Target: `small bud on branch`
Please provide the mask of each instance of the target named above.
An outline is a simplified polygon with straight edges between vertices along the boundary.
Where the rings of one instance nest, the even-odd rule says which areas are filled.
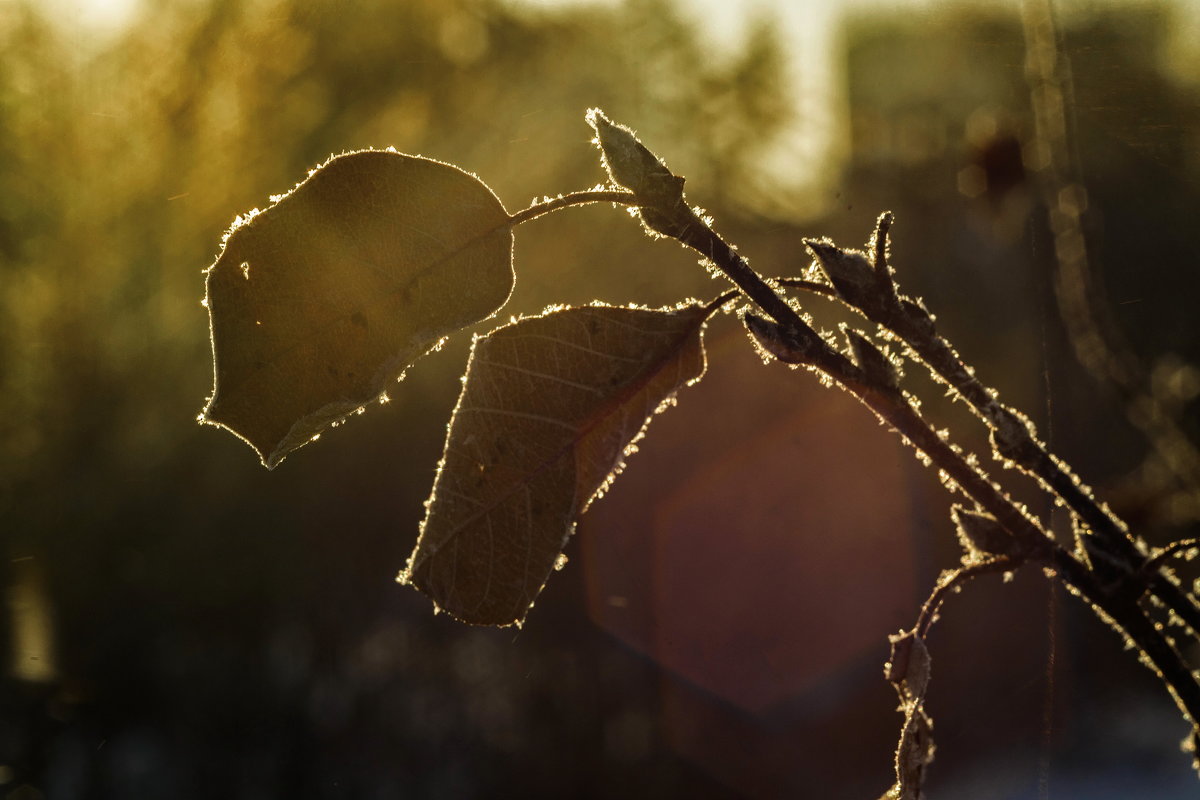
[[[859,331],[845,330],[844,332],[850,346],[854,361],[861,371],[864,381],[876,388],[893,391],[898,389],[901,375],[898,365],[870,339]]]
[[[955,505],[950,509],[960,540],[971,559],[980,554],[995,556],[1015,557],[1020,555],[1022,551],[1020,544],[992,515],[976,510],[970,510],[960,505]]]

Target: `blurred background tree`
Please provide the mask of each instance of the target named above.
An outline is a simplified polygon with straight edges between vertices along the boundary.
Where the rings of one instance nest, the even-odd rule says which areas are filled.
[[[787,84],[788,47],[764,18],[733,52],[714,53],[668,0],[539,10],[490,0],[341,3],[334,0],[230,0],[145,4],[126,26],[102,38],[24,0],[0,5],[0,576],[9,590],[11,623],[0,627],[0,789],[21,797],[442,797],[499,796],[862,797],[888,786],[897,715],[880,671],[888,632],[908,624],[931,576],[956,558],[939,487],[857,409],[785,371],[761,369],[734,324],[712,326],[710,377],[661,420],[608,498],[594,509],[522,633],[462,629],[392,582],[413,544],[467,350],[463,336],[415,367],[385,408],[375,408],[266,474],[242,443],[193,424],[211,384],[201,277],[232,217],[287,189],[333,151],[387,146],[448,161],[480,175],[512,211],[538,196],[591,186],[602,178],[581,112],[593,104],[635,127],[764,273],[793,275],[803,267],[801,236],[830,234],[846,245],[862,240],[880,209],[896,210],[895,258],[909,290],[923,292],[955,341],[1013,401],[1053,423],[1054,443],[1093,482],[1113,484],[1139,465],[1145,446],[1070,359],[1049,297],[1050,250],[1027,159],[1032,132],[1019,17],[1006,10],[861,15],[844,27],[848,159],[820,218],[793,219],[784,211],[814,205],[763,162],[804,109]],[[1077,788],[1104,758],[1129,771],[1103,781],[1193,793],[1168,700],[1098,627],[1051,602],[1038,575],[1018,576],[1017,587],[984,587],[949,609],[933,649],[941,754],[933,775],[952,796],[1035,796],[1040,780]],[[1170,7],[1145,4],[1064,19],[1064,47],[1075,60],[1075,105],[1103,269],[1121,319],[1147,360],[1169,347],[1186,363],[1199,357],[1188,214],[1198,204],[1196,91],[1168,58]],[[531,313],[552,302],[671,302],[720,290],[681,248],[648,242],[622,212],[592,206],[536,222],[517,233],[518,289],[506,313]],[[862,517],[839,519],[825,493],[861,498]],[[1194,519],[1156,516],[1167,532],[1194,527]],[[1087,681],[1072,666],[1103,663]]]

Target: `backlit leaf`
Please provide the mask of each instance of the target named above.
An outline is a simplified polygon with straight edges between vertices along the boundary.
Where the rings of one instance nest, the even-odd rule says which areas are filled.
[[[401,580],[415,585],[456,618],[475,624],[507,625],[521,622],[558,560],[578,516],[605,489],[654,414],[672,400],[678,389],[701,378],[706,365],[700,334],[709,310],[695,304],[667,310],[590,306],[553,311],[505,326],[476,341],[419,541]]]
[[[892,656],[885,668],[885,675],[897,690],[900,700],[900,710],[905,716],[895,756],[896,782],[879,800],[920,800],[924,795],[922,789],[925,775],[937,751],[933,739],[933,722],[924,709],[924,701],[930,679],[930,657],[923,639],[913,630],[890,636]]]
[[[388,384],[446,334],[490,316],[508,299],[513,283],[508,215],[488,186],[458,168],[432,160],[385,151],[363,151],[336,156],[265,210],[239,219],[227,234],[222,251],[208,273],[206,304],[209,309],[216,385],[201,420],[226,428],[251,444],[269,469],[331,425],[381,396]]]

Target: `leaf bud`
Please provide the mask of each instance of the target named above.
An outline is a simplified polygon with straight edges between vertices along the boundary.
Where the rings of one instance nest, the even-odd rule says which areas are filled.
[[[894,220],[894,214],[890,211],[884,211],[878,217],[869,246],[869,258],[876,277],[877,284],[883,293],[894,302],[897,298],[897,289],[892,269],[889,263],[889,232]]]
[[[959,505],[953,505],[951,512],[960,541],[969,555],[981,554],[1010,557],[1018,555],[1021,549],[1017,540],[990,514],[980,511],[967,509]]]
[[[673,175],[661,160],[642,144],[628,127],[614,123],[597,107],[587,111],[586,121],[596,131],[598,143],[603,155],[603,164],[614,182],[634,192],[644,204],[663,210],[674,209],[683,199],[683,179]]]
[[[900,371],[896,365],[870,338],[858,331],[846,329],[844,333],[847,339],[855,362],[861,371],[866,382],[875,387],[892,390],[899,389]]]
[[[863,253],[838,247],[828,240],[805,239],[805,244],[816,259],[820,267],[843,300],[856,307],[860,307],[868,301],[876,283],[875,272],[870,262]]]
[[[928,337],[934,336],[936,331],[934,318],[920,301],[916,301],[903,297],[900,301],[900,305],[905,317],[917,334]]]
[[[998,408],[991,416],[992,427],[991,440],[992,445],[997,454],[1026,468],[1031,468],[1042,453],[1036,441],[1032,423],[1024,416],[1006,407],[997,404]]]
[[[828,346],[816,331],[809,327],[799,328],[788,328],[751,313],[745,313],[742,318],[750,334],[764,351],[779,361],[790,364],[812,364],[817,356]]]

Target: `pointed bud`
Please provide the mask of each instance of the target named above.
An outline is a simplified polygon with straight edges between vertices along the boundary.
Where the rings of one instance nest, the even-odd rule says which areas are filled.
[[[875,285],[875,276],[873,268],[865,255],[858,251],[843,249],[826,240],[805,239],[805,244],[816,259],[821,268],[841,297],[852,306],[859,307],[868,299]]]
[[[748,312],[743,315],[744,323],[751,335],[762,349],[777,360],[790,364],[812,364],[829,346],[812,328],[806,327],[800,329],[786,328],[774,322]]]
[[[683,179],[673,175],[661,160],[639,141],[633,131],[625,126],[614,123],[597,107],[587,111],[586,121],[596,131],[598,143],[603,154],[603,164],[614,182],[632,191],[648,205],[661,209],[671,209],[682,200]]]
[[[1024,415],[996,403],[996,410],[989,420],[992,424],[991,443],[996,453],[1006,459],[1010,460],[1023,467],[1032,468],[1043,452],[1036,442],[1034,426]]]
[[[1021,550],[1018,541],[991,515],[981,511],[967,509],[959,505],[954,505],[951,511],[960,541],[969,556],[975,556],[979,554],[1009,557],[1019,555]]]
[[[898,389],[901,375],[897,366],[873,341],[863,334],[855,330],[845,329],[844,333],[850,346],[854,361],[861,371],[867,383],[878,388],[893,390]]]
[[[889,232],[894,220],[894,214],[890,211],[885,211],[878,217],[872,237],[870,259],[878,283],[894,300],[896,293],[896,288],[888,258],[889,242]]]
[[[931,338],[936,333],[935,322],[933,317],[921,302],[903,298],[900,302],[901,308],[907,320],[920,335]]]

